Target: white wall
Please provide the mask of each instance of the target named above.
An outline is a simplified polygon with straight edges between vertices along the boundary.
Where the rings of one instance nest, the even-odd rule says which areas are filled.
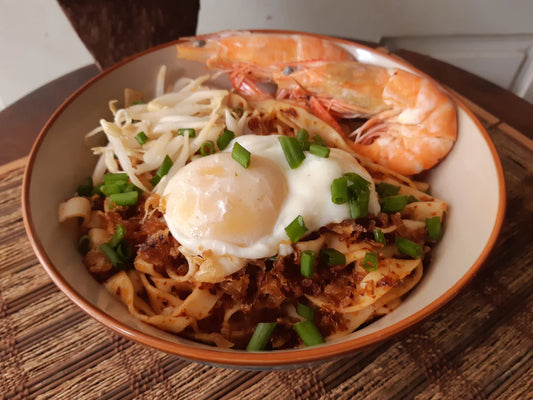
[[[38,87],[64,74],[93,62],[92,58],[77,36],[55,0],[0,0],[0,110]]]
[[[456,64],[481,75],[528,98],[533,103],[533,69],[530,55],[533,41],[533,1],[528,0],[270,0],[201,0],[198,28],[199,33],[228,29],[266,28],[300,30],[386,43],[390,45],[413,49]],[[62,75],[92,62],[91,56],[80,41],[55,0],[0,0],[0,110],[36,88]]]

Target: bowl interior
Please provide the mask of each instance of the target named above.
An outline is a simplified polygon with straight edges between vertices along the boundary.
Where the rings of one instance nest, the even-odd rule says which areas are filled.
[[[122,322],[114,328],[136,338],[141,333],[161,341],[166,351],[177,353],[172,344],[185,344],[194,348],[204,348],[214,352],[235,353],[235,350],[223,350],[189,341],[144,324],[130,316],[125,307],[92,278],[86,270],[76,249],[77,235],[57,222],[58,204],[73,195],[79,182],[90,174],[96,161],[84,141],[84,135],[97,126],[100,118],[111,119],[108,102],[114,99],[122,100],[124,88],[129,87],[143,92],[146,99],[153,97],[157,73],[161,65],[167,65],[167,84],[173,83],[179,76],[198,76],[207,72],[199,64],[176,59],[176,48],[171,45],[147,53],[105,73],[75,95],[50,122],[34,148],[27,174],[25,210],[29,220],[30,235],[37,244],[37,251],[55,280],[69,285],[75,294],[69,296],[85,309],[84,303],[90,304],[112,319],[102,321],[107,324],[114,324],[114,320]],[[498,163],[485,136],[479,127],[464,109],[458,108],[459,138],[450,154],[429,175],[432,193],[449,203],[449,211],[443,239],[435,249],[432,263],[427,268],[421,281],[396,310],[337,342],[345,342],[382,332],[432,304],[464,278],[481,255],[487,252],[486,246],[497,227],[502,205],[500,195],[502,189],[498,171]],[[409,69],[390,58],[356,45],[343,45],[361,61]],[[221,77],[216,83],[228,86],[228,81]],[[305,360],[306,349],[301,349],[299,359]]]

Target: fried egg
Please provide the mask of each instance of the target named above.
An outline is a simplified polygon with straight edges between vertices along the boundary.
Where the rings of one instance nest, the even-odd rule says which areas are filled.
[[[331,182],[348,172],[354,172],[371,183],[370,191],[369,214],[379,214],[380,208],[371,176],[357,161],[353,156],[342,150],[332,148],[328,158],[322,158],[305,151],[306,158],[298,168],[291,170],[276,135],[261,136],[245,135],[234,139],[224,151],[193,160],[170,177],[163,195],[166,201],[165,219],[172,234],[188,251],[199,255],[209,250],[216,256],[229,256],[245,259],[258,259],[274,256],[280,251],[280,247],[291,245],[285,229],[298,215],[302,216],[309,233],[331,223],[337,223],[350,218],[348,204],[333,204],[331,197]],[[232,158],[231,151],[236,141],[251,153],[251,163],[246,169]],[[224,266],[226,276],[241,268],[243,263],[229,263]]]

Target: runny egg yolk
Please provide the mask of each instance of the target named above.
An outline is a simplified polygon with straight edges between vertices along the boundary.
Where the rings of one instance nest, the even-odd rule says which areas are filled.
[[[252,164],[246,169],[233,160],[230,153],[218,153],[207,157],[198,159],[179,170],[166,188],[166,218],[171,224],[171,230],[180,232],[180,236],[207,241],[223,242],[232,246],[245,247],[272,233],[287,194],[287,181],[281,169],[272,161],[267,158],[254,154]]]

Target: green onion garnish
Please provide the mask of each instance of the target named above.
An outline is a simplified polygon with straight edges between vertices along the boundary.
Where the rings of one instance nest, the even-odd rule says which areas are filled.
[[[347,181],[345,177],[334,179],[331,185],[331,190],[332,202],[335,204],[345,204],[348,200],[348,194]]]
[[[367,252],[364,257],[362,264],[362,267],[368,271],[376,271],[378,266],[378,257],[376,252]]]
[[[157,175],[154,175],[150,180],[149,182],[155,187],[160,181],[161,179],[162,178]]]
[[[299,167],[305,158],[302,148],[297,139],[293,137],[282,136],[278,137],[278,138],[286,159],[291,169]]]
[[[140,145],[144,145],[148,140],[148,138],[144,131],[142,131],[136,135],[135,138]]]
[[[118,224],[111,240],[107,243],[114,248],[118,246],[124,237],[126,233],[126,230],[122,224]]]
[[[418,201],[420,200],[415,197],[411,195],[409,195],[407,199],[408,204],[415,202],[420,202]]]
[[[378,228],[375,228],[373,231],[374,239],[375,241],[384,245],[386,244],[386,241],[385,236],[382,230]]]
[[[140,194],[142,193],[142,189],[139,188],[132,183],[130,181],[125,187],[123,191],[124,192],[136,191]]]
[[[201,145],[200,150],[200,152],[202,156],[207,156],[213,154],[215,151],[214,141],[206,141]]]
[[[235,142],[232,151],[232,158],[240,164],[245,168],[248,168],[250,164],[251,159],[251,155],[249,151],[247,150],[237,142]]]
[[[130,244],[126,241],[122,240],[116,249],[116,252],[119,257],[121,261],[128,261],[132,259],[133,255],[133,251]]]
[[[376,185],[376,190],[381,197],[385,197],[394,196],[398,194],[400,190],[400,186],[393,185],[385,182],[381,182]]]
[[[382,199],[382,212],[387,213],[393,213],[402,211],[407,204],[408,195],[401,195],[399,196],[394,196],[386,197]]]
[[[154,187],[158,184],[162,177],[166,175],[169,171],[173,164],[173,163],[169,156],[167,155],[166,155],[161,165],[154,176],[150,181],[150,182]]]
[[[277,324],[275,321],[271,323],[259,323],[256,328],[247,346],[247,351],[259,351],[264,350]]]
[[[104,177],[104,181],[105,185],[114,184],[123,184],[125,185],[128,181],[128,175],[125,173],[116,173],[114,174],[105,174]]]
[[[105,196],[106,195],[102,192],[102,188],[106,185],[102,182],[93,188],[93,194],[96,194],[101,196]]]
[[[183,136],[185,136],[186,133],[189,138],[192,138],[196,136],[196,132],[195,129],[191,128],[181,128],[177,130],[177,134]]]
[[[118,255],[114,249],[107,243],[104,243],[99,246],[100,250],[104,253],[111,262],[113,266],[117,265],[120,261],[120,259]]]
[[[101,192],[106,196],[109,196],[113,194],[122,193],[126,186],[124,183],[120,182],[121,183],[117,183],[103,184],[100,188]]]
[[[314,143],[319,145],[326,146],[325,142],[324,141],[320,135],[317,134],[313,136],[313,139]]]
[[[302,128],[297,131],[296,137],[299,142],[304,142],[308,140],[309,138],[309,134],[307,130],[303,128]]]
[[[139,193],[136,191],[132,191],[130,192],[111,194],[109,197],[111,205],[126,206],[132,206],[137,204],[138,197]]]
[[[298,303],[296,308],[297,314],[308,320],[313,321],[314,319],[315,312],[313,308],[307,306],[301,303]]]
[[[233,131],[226,129],[225,129],[223,133],[218,137],[217,142],[217,146],[220,150],[224,150],[233,139],[234,139],[235,135]]]
[[[88,235],[84,235],[80,237],[78,243],[78,250],[81,254],[85,255],[90,250],[91,246],[91,241],[89,236]]]
[[[306,250],[301,253],[301,258],[300,265],[301,275],[310,278],[313,276],[314,272],[314,266],[316,255],[317,254],[313,251],[309,250]]]
[[[327,147],[321,145],[315,144],[310,144],[309,149],[310,153],[316,156],[324,158],[328,158],[330,153],[330,149]]]
[[[395,240],[397,249],[403,254],[407,255],[415,259],[421,257],[423,252],[422,246],[410,240],[400,236],[397,236]]]
[[[333,248],[325,248],[320,250],[321,259],[324,260],[327,265],[330,266],[342,265],[346,264],[346,258],[344,254]]]
[[[92,178],[88,177],[82,181],[78,187],[77,190],[78,195],[86,197],[90,197],[93,193],[93,187]]]
[[[142,100],[136,100],[136,101],[131,104],[133,105],[137,105],[142,104]]]
[[[306,346],[312,346],[324,343],[324,340],[320,332],[311,320],[305,320],[307,321],[302,321],[294,324],[293,326],[295,330]]]
[[[306,228],[302,215],[298,215],[286,228],[285,226],[285,231],[287,235],[290,239],[292,243],[296,243],[308,230],[307,226]]]
[[[355,219],[365,217],[368,213],[368,209],[370,194],[369,190],[363,190],[357,194],[353,194],[353,190],[354,189],[350,190],[354,185],[349,188],[349,206],[350,214],[351,218]]]
[[[346,173],[343,175],[351,184],[352,182],[352,190],[355,191],[360,191],[369,190],[370,183],[359,175],[355,173]]]
[[[436,216],[435,217],[427,218],[426,221],[426,225],[428,233],[428,236],[433,240],[439,240],[441,236],[441,221],[440,217]]]

